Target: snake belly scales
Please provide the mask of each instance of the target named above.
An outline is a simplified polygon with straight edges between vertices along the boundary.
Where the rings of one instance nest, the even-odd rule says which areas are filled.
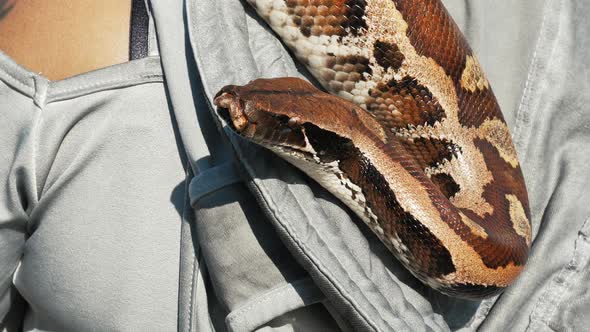
[[[492,90],[478,62],[459,29],[439,0],[247,0],[328,93],[322,92],[306,81],[296,78],[257,79],[244,86],[227,85],[216,96],[215,103],[230,127],[240,135],[271,150],[303,171],[341,200],[360,217],[402,264],[422,282],[447,295],[466,298],[481,298],[500,293],[520,274],[527,259],[531,243],[530,214],[526,188],[510,134]]]

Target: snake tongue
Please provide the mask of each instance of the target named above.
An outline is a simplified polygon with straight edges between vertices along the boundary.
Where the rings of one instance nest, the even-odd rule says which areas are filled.
[[[245,114],[244,109],[242,104],[235,95],[225,92],[220,95],[214,99],[214,102],[217,107],[228,110],[230,118],[234,128],[238,132],[240,132],[246,128],[248,124],[248,120]]]

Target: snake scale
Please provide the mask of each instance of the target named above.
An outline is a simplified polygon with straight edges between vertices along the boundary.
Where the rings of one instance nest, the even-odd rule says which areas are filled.
[[[424,283],[447,295],[468,298],[480,298],[497,294],[507,287],[521,272],[527,259],[531,243],[530,214],[526,188],[510,134],[492,90],[477,60],[457,26],[439,0],[247,0],[329,94],[298,78],[257,79],[244,86],[227,85],[216,95],[215,104],[232,129],[240,135],[271,150],[303,171],[336,196],[361,218],[402,264]]]

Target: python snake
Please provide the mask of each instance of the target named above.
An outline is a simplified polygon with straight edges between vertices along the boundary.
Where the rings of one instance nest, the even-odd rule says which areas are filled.
[[[217,95],[214,103],[231,128],[242,136],[273,151],[306,173],[341,200],[362,219],[393,254],[422,282],[448,295],[467,298],[480,298],[500,293],[517,277],[524,267],[531,244],[530,212],[525,184],[510,134],[490,85],[472,51],[440,0],[248,0],[258,13],[330,94],[325,93],[299,78],[257,79],[244,86],[226,86]]]

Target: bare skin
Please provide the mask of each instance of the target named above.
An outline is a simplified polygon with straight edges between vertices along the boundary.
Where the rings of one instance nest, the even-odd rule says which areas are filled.
[[[86,0],[0,0],[0,50],[14,59],[18,64],[51,80],[59,80],[75,75],[129,60],[129,33],[131,0],[106,0],[102,1]]]

